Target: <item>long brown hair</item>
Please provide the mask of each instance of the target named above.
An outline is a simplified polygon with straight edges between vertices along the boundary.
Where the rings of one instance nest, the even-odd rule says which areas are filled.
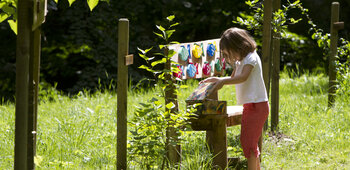
[[[241,58],[239,59],[241,60],[245,57],[251,52],[253,52],[256,48],[256,43],[246,30],[234,27],[226,30],[222,35],[220,41],[220,50],[225,50],[227,51],[239,53]]]

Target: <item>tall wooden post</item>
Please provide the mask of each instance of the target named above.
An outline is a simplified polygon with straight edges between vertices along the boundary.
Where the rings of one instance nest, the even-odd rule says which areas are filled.
[[[31,20],[31,16],[32,12],[30,11],[31,1],[29,0],[19,0],[17,7],[18,16],[17,25],[17,36],[16,59],[16,92],[15,131],[15,146],[14,169],[18,170],[27,169],[28,142],[28,104],[29,94],[28,90],[29,80],[29,70],[30,48],[30,38],[32,26]]]
[[[266,87],[268,97],[269,97],[270,83],[270,67],[271,59],[270,61],[271,55],[271,30],[272,10],[272,0],[264,0],[264,14],[263,21],[264,19],[263,26],[263,32],[262,51],[262,65],[264,82]],[[266,130],[268,126],[268,121],[267,119],[264,126],[264,130]]]
[[[264,0],[264,12],[263,21],[264,19],[263,26],[263,32],[262,51],[262,59],[263,75],[264,81],[266,88],[268,96],[269,96],[270,84],[270,65],[271,59],[270,61],[271,55],[271,30],[272,10],[272,0]]]
[[[264,82],[266,87],[267,93],[268,97],[269,96],[270,82],[270,71],[271,59],[270,61],[271,55],[271,30],[272,10],[272,0],[264,0],[264,12],[263,21],[264,19],[263,26],[263,32],[262,51],[262,65]],[[261,153],[262,149],[262,147],[263,133],[259,139],[259,143],[258,143],[260,151]],[[266,120],[265,124],[263,129],[266,130],[268,126],[268,120]]]
[[[28,148],[29,146],[28,155],[28,169],[35,169],[34,161],[34,157],[36,153],[36,143],[37,121],[38,99],[39,82],[40,70],[39,68],[40,64],[40,60],[41,42],[40,38],[41,38],[40,28],[36,28],[31,34],[31,44],[30,51],[29,74],[29,94],[28,103],[29,101],[28,110]]]
[[[338,31],[338,30],[343,29],[344,25],[344,23],[343,22],[339,22],[339,2],[334,2],[332,3],[331,16],[331,22],[330,26],[331,32],[330,49],[329,62],[329,81],[328,100],[328,107],[332,107],[333,106],[335,101],[336,83],[336,72],[335,63],[337,52]]]
[[[117,93],[117,170],[127,170],[127,99],[128,77],[128,69],[126,65],[126,57],[128,53],[129,47],[129,23],[128,19],[123,18],[119,19],[118,28],[118,70]]]
[[[174,146],[172,141],[177,141],[178,139],[178,135],[176,132],[173,124],[168,124],[167,133],[166,131],[167,141],[167,157],[169,161],[170,164],[173,165],[181,162],[181,146],[179,145]],[[170,73],[166,75],[166,83],[167,85],[165,89],[165,104],[172,103],[176,106],[171,109],[166,108],[167,113],[169,111],[172,113],[178,113],[178,103],[177,99],[176,88],[174,84],[175,83],[172,79]],[[171,58],[169,58],[165,64],[165,69],[171,69]],[[168,47],[166,47],[164,51],[164,56],[167,57],[168,55]]]
[[[273,33],[273,38],[272,42],[273,46],[273,52],[272,56],[273,60],[272,74],[271,93],[271,130],[273,131],[277,130],[278,126],[279,116],[279,83],[280,63],[280,34],[279,29],[276,30],[278,31]],[[281,0],[273,0],[273,11],[278,11],[280,8],[281,4]]]

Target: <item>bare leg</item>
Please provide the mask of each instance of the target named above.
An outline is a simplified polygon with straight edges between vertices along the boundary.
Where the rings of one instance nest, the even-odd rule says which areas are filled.
[[[260,163],[259,156],[257,157],[255,157],[255,155],[252,151],[251,154],[249,158],[248,159],[248,170],[260,170]]]
[[[260,170],[260,162],[259,155],[256,160],[257,170]]]

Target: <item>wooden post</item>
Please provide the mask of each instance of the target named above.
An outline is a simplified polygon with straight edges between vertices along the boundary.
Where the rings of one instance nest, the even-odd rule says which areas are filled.
[[[273,43],[272,41],[273,47],[273,55],[272,53],[273,59],[272,77],[271,90],[271,130],[273,131],[277,130],[278,126],[279,116],[279,83],[280,63],[280,33],[278,28],[277,32],[273,33]],[[280,8],[281,4],[280,0],[273,0],[274,11],[278,11]]]
[[[266,88],[268,96],[269,96],[270,84],[270,76],[269,74],[270,70],[269,66],[270,67],[271,49],[271,30],[272,10],[272,0],[264,0],[264,14],[263,21],[264,19],[263,26],[263,32],[262,51],[262,59],[263,75],[264,81]]]
[[[270,65],[271,59],[270,61],[271,55],[271,30],[272,10],[272,0],[265,0],[264,3],[264,14],[263,21],[264,19],[263,26],[263,33],[262,52],[262,65],[264,82],[265,84],[268,97],[269,97],[270,83]],[[264,130],[266,130],[268,126],[268,121],[267,119],[264,126]]]
[[[31,10],[30,12],[31,1],[27,0],[19,0],[17,7],[18,16],[17,25],[17,36],[16,59],[16,95],[15,128],[14,165],[14,169],[18,170],[27,169],[28,138],[28,101],[29,69],[30,47],[31,21]]]
[[[127,100],[128,78],[128,69],[125,63],[126,57],[128,55],[129,45],[129,23],[128,19],[123,18],[119,19],[118,30],[118,70],[117,93],[117,170],[127,170]]]
[[[40,41],[41,35],[40,30],[38,27],[35,31],[31,32],[30,56],[29,71],[29,94],[28,103],[29,101],[28,110],[28,148],[29,146],[28,153],[28,169],[35,169],[34,161],[34,157],[36,153],[36,138],[37,124],[38,96],[39,84],[40,68],[39,70],[40,61],[41,39]]]
[[[339,2],[334,2],[332,3],[331,16],[331,22],[330,26],[331,32],[330,49],[329,62],[329,81],[328,100],[328,107],[332,107],[333,106],[335,101],[336,83],[336,72],[335,63],[337,52],[338,31],[338,30],[342,28],[344,24],[343,22],[338,22],[339,20]]]
[[[226,168],[228,164],[227,153],[227,127],[226,125],[227,117],[218,115],[216,119],[212,119],[212,130],[207,130],[206,133],[206,141],[210,149],[214,156],[213,161],[214,166],[219,166],[221,170]],[[209,99],[218,100],[218,91],[214,91],[211,96],[206,97]]]
[[[206,133],[206,141],[208,144],[209,148],[213,154],[214,158],[213,159],[213,163],[214,167],[218,165],[220,169],[224,169],[226,168],[228,164],[227,149],[227,116],[220,115],[216,115],[216,116],[212,121],[212,126],[211,130],[207,130]],[[207,97],[207,99],[210,99],[218,101],[218,91],[213,91],[212,94]]]
[[[171,165],[174,165],[181,162],[181,146],[179,145],[173,146],[171,141],[177,141],[178,139],[178,135],[175,130],[175,129],[172,124],[169,124],[169,127],[168,127],[166,132],[167,142],[166,146],[167,150],[167,157]],[[165,90],[165,104],[171,103],[171,102],[176,106],[170,110],[166,108],[166,112],[170,111],[172,113],[178,113],[178,103],[176,91],[176,88],[173,81],[171,77],[171,73],[167,74],[166,75],[166,85],[167,83]],[[165,69],[171,70],[171,58],[169,58],[165,64]],[[164,54],[165,57],[169,56],[168,55],[168,47],[165,47]]]
[[[271,62],[270,58],[271,54],[271,30],[272,10],[272,0],[264,0],[264,14],[263,21],[264,19],[263,26],[263,32],[262,51],[262,65],[264,82],[265,84],[268,97],[269,97],[270,83],[270,68]],[[260,153],[262,150],[263,132],[261,136],[259,139],[258,146],[259,144]],[[263,129],[266,130],[268,126],[268,120],[266,120],[265,124]]]

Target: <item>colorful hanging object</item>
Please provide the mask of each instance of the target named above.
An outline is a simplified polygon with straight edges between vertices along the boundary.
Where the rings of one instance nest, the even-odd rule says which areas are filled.
[[[222,69],[225,70],[226,68],[226,63],[225,58],[222,58]]]
[[[215,62],[213,59],[210,64],[212,69],[211,70],[212,74],[213,72],[214,74]]]
[[[173,72],[173,76],[179,78],[181,78],[183,74],[183,66],[181,66],[177,64],[178,65],[176,65],[179,70],[178,72]]]
[[[196,68],[196,73],[198,76],[199,72],[198,70],[199,64],[199,63],[196,63],[194,64]]]
[[[184,67],[185,66],[181,65],[182,76],[186,75],[185,74]]]
[[[185,61],[187,61],[189,56],[188,50],[184,47],[186,46],[181,46],[179,52],[178,50],[178,55],[180,59],[180,60]]]
[[[209,61],[205,61],[202,69],[203,74],[208,76],[209,74],[210,76],[211,71],[211,67],[209,63],[207,62]]]
[[[200,45],[195,43],[194,45],[194,49],[192,51],[193,56],[198,59],[202,57],[203,55],[204,57],[203,50],[203,44]]]
[[[213,43],[209,43],[207,47],[207,55],[210,57],[214,57],[215,55],[216,50],[216,46],[215,43],[216,45],[215,41],[213,45]]]
[[[215,69],[217,72],[221,72],[222,68],[222,66],[219,58],[218,57],[215,61]]]
[[[192,59],[191,54],[191,47],[189,43],[187,46],[188,54],[188,58],[191,59]]]
[[[188,77],[192,78],[195,77],[197,70],[196,72],[196,68],[194,64],[193,63],[189,63],[187,66],[186,72]]]

